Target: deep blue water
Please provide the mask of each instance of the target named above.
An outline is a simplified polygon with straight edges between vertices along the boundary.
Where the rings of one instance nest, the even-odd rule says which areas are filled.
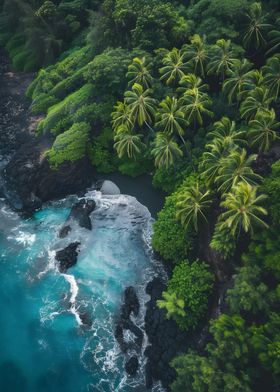
[[[75,199],[71,198],[51,204],[35,214],[32,219],[24,220],[6,206],[4,201],[0,201],[0,274],[1,278],[0,293],[0,391],[16,392],[53,391],[66,392],[99,391],[103,392],[132,391],[146,391],[142,368],[135,379],[128,378],[124,370],[124,357],[113,337],[114,321],[121,303],[121,298],[124,288],[130,285],[136,286],[142,305],[142,311],[137,320],[138,325],[143,325],[143,313],[144,303],[147,299],[144,293],[145,282],[158,271],[158,267],[153,260],[149,246],[151,219],[149,211],[130,196],[103,196],[93,192],[87,197],[94,197],[99,205],[92,215],[93,231],[75,227],[68,239],[61,240],[57,237],[59,229],[64,222]],[[77,265],[68,270],[68,274],[60,274],[57,269],[54,257],[56,250],[61,249],[74,240],[78,240],[82,243]],[[82,326],[79,316],[80,311],[87,313],[92,322],[92,327],[88,329]],[[143,368],[144,362],[143,351],[145,347],[145,341],[140,356]],[[159,387],[155,386],[154,391],[159,391]]]

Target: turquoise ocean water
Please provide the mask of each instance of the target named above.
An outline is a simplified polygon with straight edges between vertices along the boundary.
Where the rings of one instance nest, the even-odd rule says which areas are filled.
[[[114,324],[121,302],[123,290],[130,285],[136,286],[142,307],[136,323],[143,327],[144,303],[148,299],[144,292],[145,283],[161,269],[153,260],[150,247],[151,217],[149,211],[132,197],[123,195],[111,196],[102,196],[97,192],[89,192],[87,197],[96,199],[97,207],[92,215],[93,231],[74,227],[68,239],[58,239],[58,232],[69,213],[71,206],[75,201],[75,197],[52,203],[37,213],[30,219],[24,220],[6,206],[2,199],[0,205],[0,392],[44,392],[80,392],[84,391],[103,392],[133,391],[146,392],[143,373],[145,340],[142,349],[138,354],[141,361],[141,367],[135,379],[128,378],[124,370],[125,359],[113,337]],[[71,241],[81,241],[81,250],[76,266],[68,270],[68,274],[60,274],[55,263],[55,251],[64,248]],[[82,327],[79,313],[86,313],[93,325],[89,328]],[[154,391],[160,391],[159,386],[155,386]],[[127,332],[127,340],[133,337]],[[126,358],[133,354],[131,350]]]

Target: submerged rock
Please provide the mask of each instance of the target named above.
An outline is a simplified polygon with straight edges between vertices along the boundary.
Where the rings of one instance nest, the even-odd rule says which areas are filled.
[[[137,372],[139,365],[138,358],[136,356],[132,356],[125,364],[125,369],[127,373],[131,376],[135,376]]]
[[[56,256],[55,257],[58,262],[59,262],[59,271],[62,273],[66,273],[68,269],[76,264],[78,255],[78,251],[77,250],[80,245],[80,242],[74,242],[69,245],[65,248],[56,252]]]
[[[90,217],[90,215],[94,210],[96,206],[96,204],[94,200],[81,199],[81,200],[76,203],[72,208],[70,213],[64,225],[61,229],[59,233],[59,237],[61,238],[65,238],[69,233],[72,229],[71,230],[71,225],[69,224],[72,220],[76,221],[79,225],[80,227],[85,228],[89,230],[92,230],[92,225]]]
[[[66,225],[64,226],[60,229],[59,236],[61,238],[65,238],[71,231],[72,230],[70,225]]]

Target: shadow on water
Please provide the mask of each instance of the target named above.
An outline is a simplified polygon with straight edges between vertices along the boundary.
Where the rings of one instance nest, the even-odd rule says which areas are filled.
[[[8,361],[2,362],[0,365],[0,391],[23,392],[28,390],[27,387],[27,380],[23,374],[23,373],[20,368],[14,361],[10,360]]]

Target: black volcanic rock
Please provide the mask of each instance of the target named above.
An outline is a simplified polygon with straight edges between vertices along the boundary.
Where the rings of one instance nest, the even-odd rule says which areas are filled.
[[[94,176],[92,166],[88,159],[84,159],[74,162],[65,162],[57,169],[51,168],[48,161],[44,156],[45,150],[51,146],[51,140],[44,142],[34,138],[26,143],[22,144],[13,156],[4,171],[4,176],[8,189],[12,189],[19,196],[22,205],[19,207],[13,204],[13,199],[9,200],[11,206],[24,212],[27,214],[31,214],[45,202],[67,196],[67,195],[76,193],[91,185]]]
[[[66,273],[68,269],[76,264],[78,255],[78,251],[77,250],[80,244],[80,242],[74,242],[69,245],[65,248],[56,252],[56,256],[55,257],[56,259],[59,263],[59,271],[62,273]]]
[[[145,354],[147,358],[146,369],[146,386],[149,390],[152,386],[154,381],[161,381],[164,388],[170,390],[169,386],[174,381],[176,374],[174,369],[170,367],[171,360],[176,356],[186,351],[189,343],[188,336],[185,332],[181,331],[175,321],[166,319],[165,312],[163,309],[159,309],[156,304],[157,300],[161,298],[163,290],[166,290],[166,286],[159,278],[155,278],[147,284],[146,291],[151,297],[150,301],[146,304],[145,326],[145,330],[149,340],[149,344],[145,351]]]
[[[117,322],[114,335],[116,339],[119,344],[122,351],[127,352],[131,348],[138,348],[142,346],[143,339],[144,335],[142,331],[130,318],[132,312],[136,317],[139,313],[140,306],[138,298],[135,290],[132,286],[125,288],[124,295],[124,301],[121,307],[119,318]],[[124,338],[124,330],[129,330],[135,337],[134,342],[126,342]]]
[[[131,313],[132,313],[136,316],[138,315],[140,306],[138,298],[135,290],[132,286],[125,288],[124,295],[124,303],[121,310],[121,318],[124,319],[128,319]]]
[[[138,359],[137,356],[132,356],[125,364],[125,369],[127,373],[131,376],[135,376],[137,372],[139,365]]]
[[[65,238],[69,233],[71,231],[71,227],[70,223],[72,220],[76,221],[79,225],[80,227],[85,228],[89,230],[92,230],[92,225],[90,217],[90,215],[94,210],[96,206],[96,204],[94,200],[81,199],[77,203],[76,202],[72,208],[70,213],[64,225],[61,229],[59,233],[59,237],[61,238]]]

